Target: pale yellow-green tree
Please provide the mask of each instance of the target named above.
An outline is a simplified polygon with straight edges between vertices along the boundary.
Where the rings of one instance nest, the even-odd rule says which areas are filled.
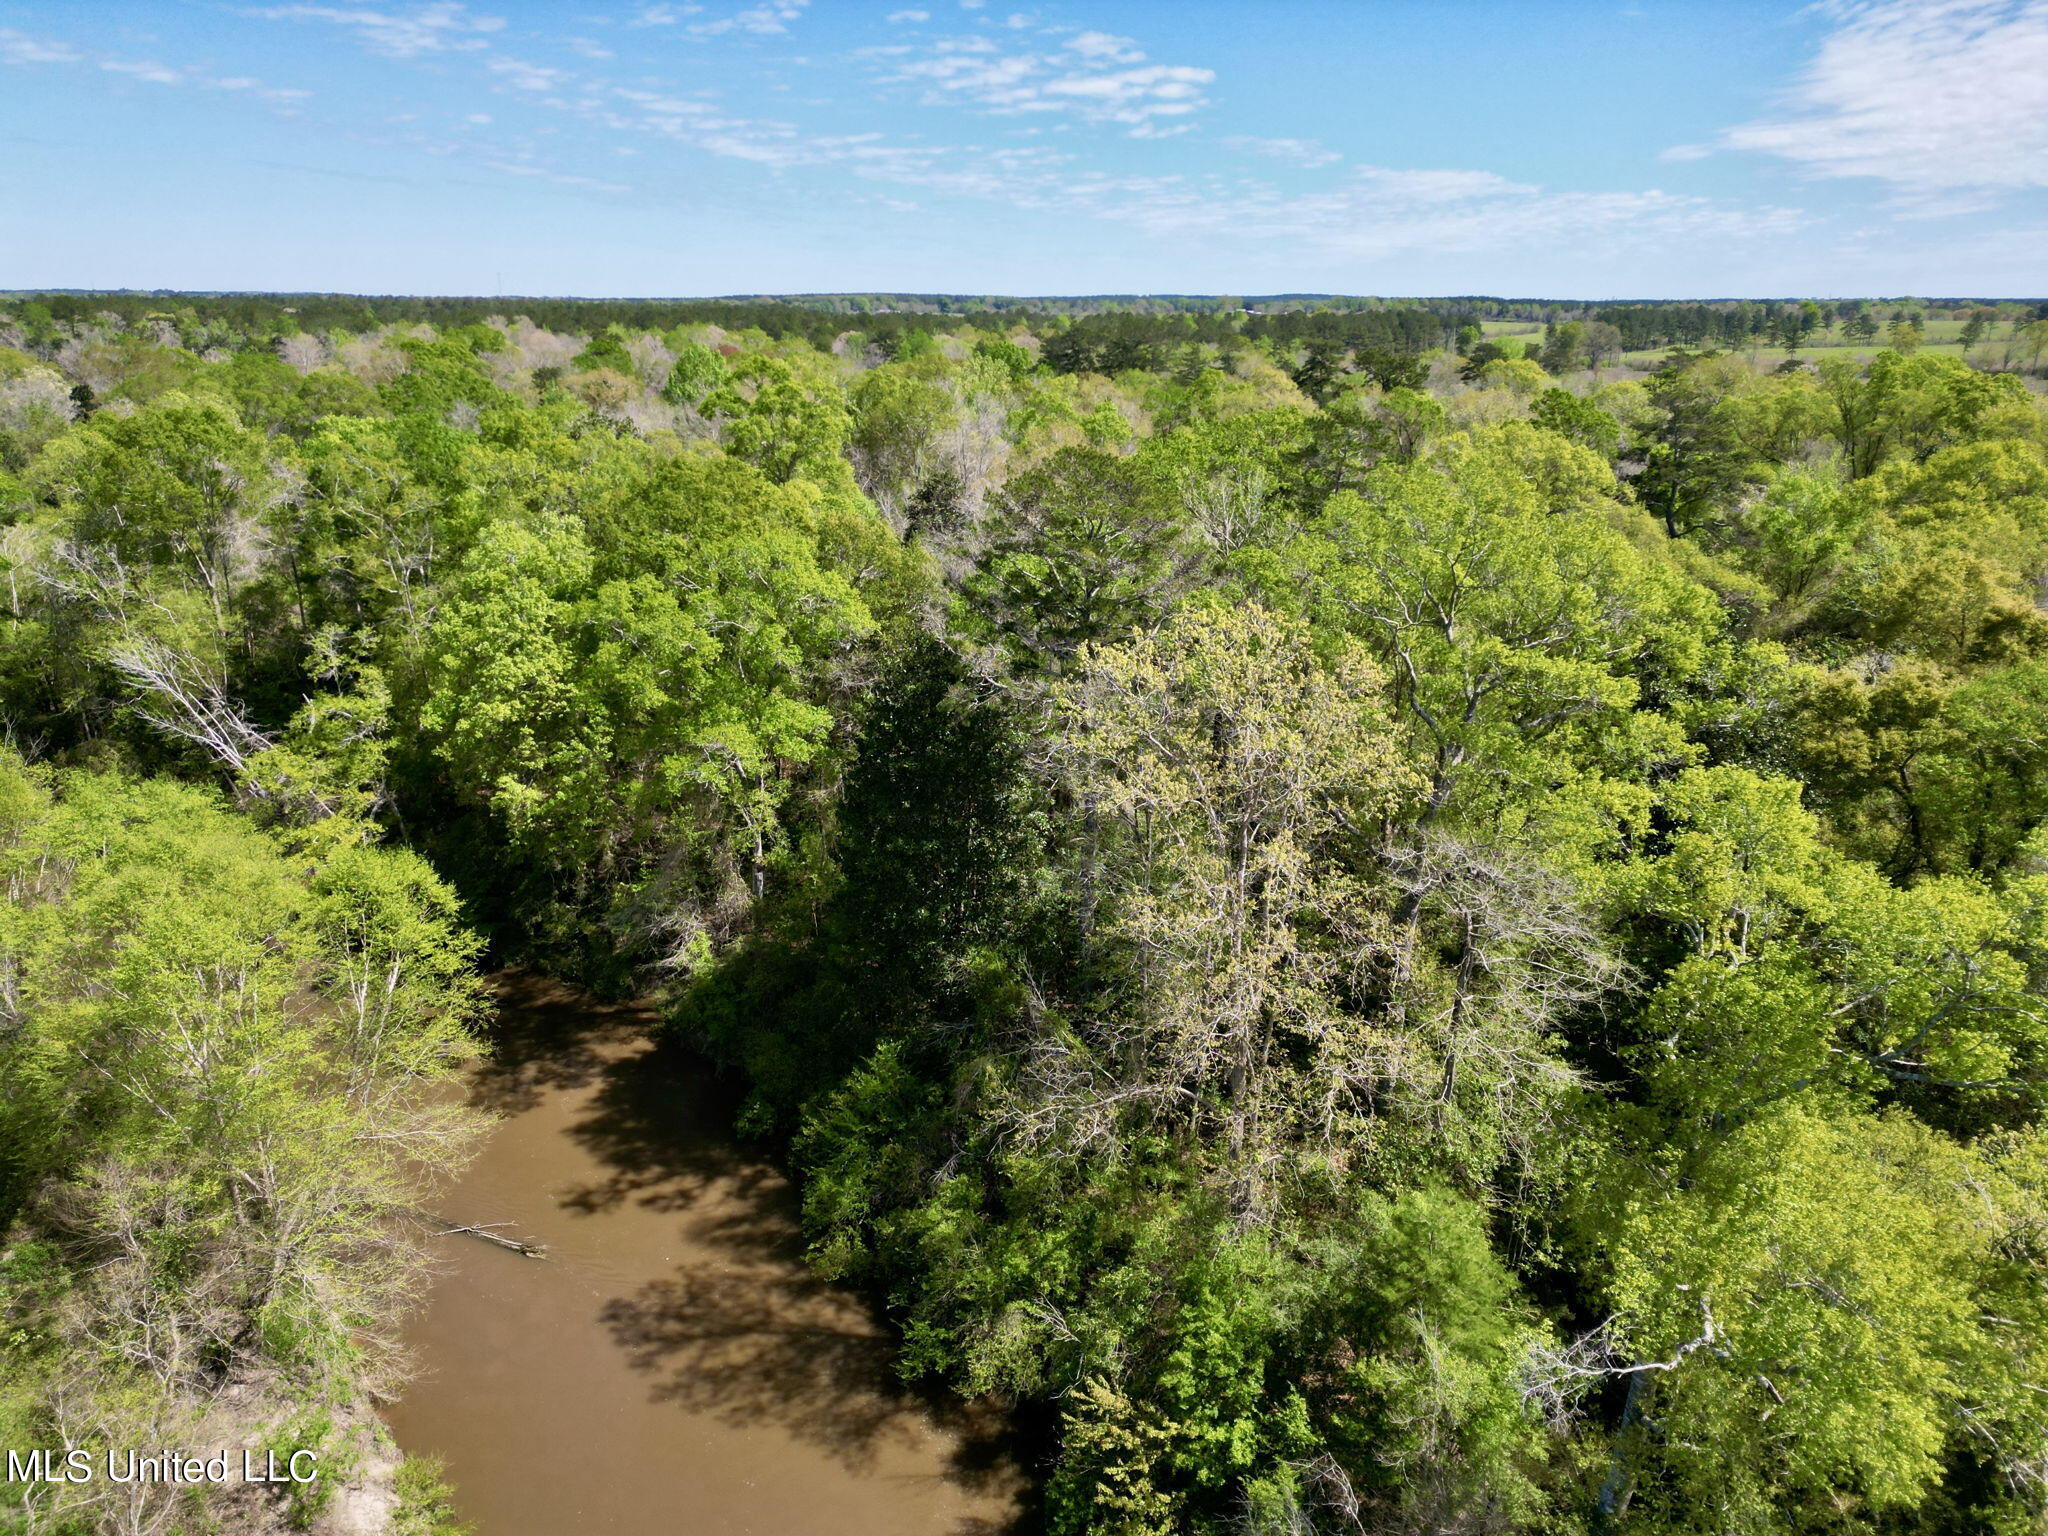
[[[1254,1206],[1290,1144],[1313,1145],[1340,1159],[1357,1141],[1375,1095],[1418,1070],[1410,1044],[1344,1006],[1343,989],[1384,951],[1384,917],[1334,848],[1341,840],[1367,837],[1419,783],[1398,752],[1379,667],[1356,645],[1323,662],[1303,626],[1262,609],[1192,605],[1156,633],[1082,649],[1075,675],[1053,692],[1060,727],[1054,752],[1075,797],[1102,828],[1099,941],[1129,964],[1127,1006],[1083,1026],[1080,1037],[1040,1039],[1034,1063],[1044,1097],[1019,1105],[1020,1129],[1085,1146],[1113,1147],[1133,1118],[1194,1135],[1210,1148],[1238,1200]]]

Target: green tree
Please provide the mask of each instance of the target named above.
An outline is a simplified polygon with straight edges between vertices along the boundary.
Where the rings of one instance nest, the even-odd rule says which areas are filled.
[[[240,546],[257,537],[275,485],[263,440],[243,428],[230,409],[215,401],[174,394],[130,416],[100,415],[37,464],[36,480],[67,509],[67,534],[80,545],[102,550],[128,565],[161,572],[197,591],[205,599],[215,631],[225,638],[237,596],[247,582],[249,567]]]
[[[938,382],[887,367],[864,374],[847,393],[853,422],[847,446],[862,489],[889,514],[902,518],[912,497],[940,467],[941,438],[959,415],[953,395]]]
[[[853,422],[837,391],[800,381],[787,362],[749,355],[730,368],[727,383],[704,398],[702,409],[723,418],[725,444],[730,454],[753,465],[779,484],[801,477],[829,485],[843,481],[848,472],[842,456]]]
[[[1756,459],[1741,439],[1736,415],[1730,404],[1730,364],[1716,359],[1686,359],[1659,370],[1650,380],[1650,394],[1655,413],[1641,443],[1642,466],[1632,482],[1643,503],[1660,516],[1670,537],[1675,538],[1709,527],[1728,514],[1739,494],[1761,477]]]
[[[1157,476],[1141,461],[1092,449],[1066,449],[1011,481],[1002,491],[990,519],[991,545],[965,591],[976,617],[1028,667],[1058,672],[1085,642],[1115,636],[1162,613],[1183,585],[1184,529]]]
[[[1621,428],[1617,418],[1593,401],[1555,387],[1542,391],[1531,407],[1531,422],[1613,461],[1621,449]]]
[[[402,1218],[437,1171],[460,1165],[474,1125],[445,1094],[452,1068],[469,1056],[476,943],[456,928],[454,895],[416,857],[353,846],[307,861],[194,788],[106,776],[36,773],[15,759],[0,764],[0,857],[12,899],[0,913],[0,958],[10,979],[9,1024],[0,1048],[9,1097],[0,1121],[0,1317],[6,1324],[0,1421],[33,1422],[60,1441],[90,1444],[146,1432],[190,1434],[227,1383],[245,1394],[245,1413],[286,1415],[300,1404],[354,1407],[360,1392],[395,1379],[389,1324],[420,1273]],[[136,1492],[126,1517],[149,1523],[169,1514],[166,1492]]]
[[[719,388],[726,378],[725,362],[718,352],[700,342],[685,341],[676,348],[676,355],[662,388],[662,397],[673,405],[696,405]]]

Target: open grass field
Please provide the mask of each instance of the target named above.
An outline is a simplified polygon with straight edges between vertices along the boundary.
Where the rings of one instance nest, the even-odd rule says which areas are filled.
[[[1846,357],[1866,360],[1885,348],[1881,338],[1874,341],[1853,343],[1809,344],[1801,348],[1797,355],[1809,361],[1825,357]],[[1727,349],[1757,365],[1770,366],[1782,362],[1792,355],[1782,347],[1757,346]],[[1631,366],[1652,366],[1668,354],[1669,347],[1626,352],[1622,359]],[[1965,352],[1959,341],[1928,341],[1918,349],[1923,354],[1963,357]],[[1981,343],[1968,352],[1971,358],[1980,362],[1995,360],[2001,352],[1994,343]]]
[[[1857,342],[1843,335],[1838,325],[1834,331],[1816,334],[1797,354],[1809,360],[1835,355],[1867,360],[1887,345],[1883,336]],[[1531,356],[1541,347],[1544,327],[1539,323],[1519,320],[1489,320],[1479,322],[1486,338],[1513,353],[1517,346]],[[1923,321],[1922,352],[1960,358],[1966,355],[1960,339],[1966,321],[1939,318]],[[1981,365],[2001,366],[2010,342],[2008,322],[1993,324],[1985,338],[1968,350],[1969,359]],[[1793,355],[1780,346],[1758,345],[1731,349],[1757,366],[1771,367]],[[1654,365],[1670,350],[1662,347],[1624,353],[1624,365],[1640,368]]]

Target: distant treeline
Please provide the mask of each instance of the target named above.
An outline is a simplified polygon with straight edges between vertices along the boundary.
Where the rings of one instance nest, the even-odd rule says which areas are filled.
[[[2048,318],[2048,302],[2010,299],[1647,301],[1614,304],[1475,296],[1407,299],[1300,294],[1237,297],[1108,295],[1059,298],[974,295],[859,294],[663,299],[609,299],[318,294],[99,292],[79,290],[0,295],[0,321],[11,320],[30,339],[112,315],[129,327],[156,320],[176,327],[185,346],[240,345],[301,333],[365,333],[395,325],[427,324],[445,330],[518,314],[549,330],[595,333],[614,325],[637,332],[705,323],[823,346],[853,328],[892,356],[896,339],[917,332],[974,327],[1003,332],[1021,326],[1044,338],[1068,331],[1056,351],[1121,367],[1155,367],[1176,345],[1224,342],[1233,336],[1301,345],[1316,339],[1344,346],[1414,353],[1453,343],[1461,329],[1487,320],[1598,321],[1616,326],[1628,351],[1670,346],[1734,346],[1775,335],[1805,315],[1805,330],[1908,312],[1985,313],[1988,319]]]

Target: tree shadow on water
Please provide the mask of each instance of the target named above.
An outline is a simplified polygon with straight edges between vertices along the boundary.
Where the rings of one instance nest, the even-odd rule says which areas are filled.
[[[471,1104],[503,1116],[535,1108],[547,1091],[585,1087],[600,1075],[625,1044],[642,1037],[659,1021],[654,1008],[644,1000],[603,1002],[563,982],[529,970],[506,970],[490,978],[497,1008],[485,1038],[488,1053],[471,1077]]]
[[[894,1375],[895,1340],[869,1317],[858,1299],[799,1272],[732,1269],[686,1268],[604,1305],[602,1319],[635,1368],[652,1378],[654,1399],[739,1427],[777,1426],[854,1472],[873,1469],[884,1449],[924,1445],[935,1431],[954,1442],[939,1476],[965,1491],[995,1498],[1023,1493],[1009,1423],[999,1407],[907,1390]],[[1022,1515],[1011,1521],[973,1520],[961,1528],[961,1536],[1021,1530]]]
[[[799,1262],[796,1197],[783,1173],[765,1158],[741,1147],[732,1128],[741,1094],[704,1057],[670,1036],[645,1049],[609,1061],[596,1078],[596,1087],[570,1134],[606,1170],[605,1177],[568,1192],[564,1203],[587,1214],[598,1214],[629,1202],[646,1209],[685,1216],[693,1238],[743,1249],[762,1258]]]

